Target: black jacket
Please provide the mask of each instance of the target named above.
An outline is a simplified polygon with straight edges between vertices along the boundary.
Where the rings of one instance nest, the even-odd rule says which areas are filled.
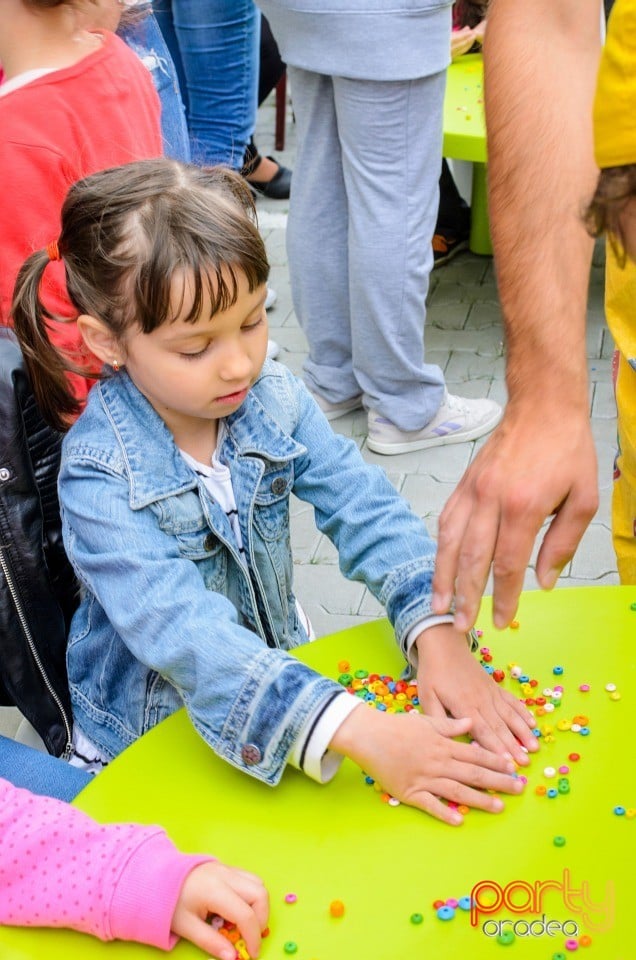
[[[15,705],[37,730],[51,753],[63,756],[70,748],[72,724],[65,658],[68,627],[78,601],[78,586],[63,547],[57,490],[61,437],[44,423],[33,398],[20,350],[11,331],[4,328],[0,330],[0,705]]]

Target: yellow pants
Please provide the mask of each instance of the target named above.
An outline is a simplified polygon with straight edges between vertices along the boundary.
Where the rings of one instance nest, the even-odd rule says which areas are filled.
[[[607,249],[606,296],[606,318],[617,348],[618,361],[615,367],[615,384],[618,419],[618,452],[615,465],[612,510],[612,525],[614,545],[621,584],[636,585],[636,264],[629,262],[623,267],[619,266],[608,242]]]

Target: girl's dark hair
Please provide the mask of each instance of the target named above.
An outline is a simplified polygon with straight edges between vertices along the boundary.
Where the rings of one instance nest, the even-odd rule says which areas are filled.
[[[245,274],[251,292],[267,280],[269,269],[264,245],[256,226],[252,195],[241,176],[226,168],[199,168],[164,159],[137,162],[97,173],[72,185],[62,208],[62,227],[57,247],[64,262],[68,295],[77,313],[98,317],[119,340],[133,326],[147,334],[180,315],[181,305],[171,309],[172,284],[176,274],[192,277],[193,300],[184,321],[195,323],[207,293],[211,299],[213,314],[234,304],[238,294],[238,272]],[[69,421],[80,412],[81,405],[71,392],[66,376],[67,371],[87,373],[60,354],[50,341],[48,323],[56,319],[40,300],[41,281],[50,257],[45,250],[32,254],[18,273],[11,313],[39,407],[47,421],[57,430],[68,429]]]
[[[467,26],[473,28],[479,24],[486,16],[488,4],[488,0],[456,0],[454,7],[454,21],[458,23],[463,27]]]
[[[594,195],[584,215],[584,222],[589,233],[595,237],[606,233],[619,262],[625,264],[625,238],[621,221],[621,215],[628,203],[636,198],[636,163],[621,166],[609,167],[601,170]]]

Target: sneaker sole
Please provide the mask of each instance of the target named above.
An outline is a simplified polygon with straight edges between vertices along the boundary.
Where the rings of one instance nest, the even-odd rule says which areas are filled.
[[[465,252],[469,247],[468,241],[460,243],[451,250],[450,251],[434,260],[433,270],[446,264],[461,252]]]
[[[362,409],[362,402],[360,400],[342,409],[329,411],[327,412],[323,410],[323,414],[328,421],[333,421],[356,411]]]
[[[367,446],[372,452],[382,455],[394,455],[447,445],[472,441],[481,437],[492,431],[501,420],[503,410],[499,410],[491,419],[469,431],[457,431],[456,433],[416,440],[396,443],[378,442],[367,436]]]

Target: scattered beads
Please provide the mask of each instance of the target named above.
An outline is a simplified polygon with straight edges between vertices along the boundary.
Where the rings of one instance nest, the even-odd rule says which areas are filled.
[[[558,835],[553,838],[553,842],[554,846],[558,847],[562,847],[566,845],[566,840],[564,836]]]
[[[615,684],[613,683],[607,683],[605,686],[605,690],[608,692],[615,692],[617,688]]]
[[[626,813],[626,808],[622,806],[619,805],[614,807],[613,811],[616,816],[624,816]]]
[[[519,621],[515,619],[513,619],[510,623],[510,629],[514,630],[519,629],[520,625]]]
[[[285,895],[284,899],[285,903],[289,904],[293,904],[297,902],[298,896],[294,893],[289,893]]]
[[[590,946],[592,942],[592,938],[589,935],[585,934],[579,938],[579,946],[584,947]]]
[[[298,949],[298,945],[293,941],[286,941],[283,948],[285,953],[289,955],[296,953]]]
[[[454,918],[455,914],[455,909],[445,904],[437,909],[436,914],[438,918],[443,921],[448,921]]]
[[[560,676],[564,673],[564,668],[561,666],[554,666],[552,671],[555,676]]]
[[[420,913],[413,913],[410,917],[411,924],[416,925],[420,925],[423,921],[423,915]]]
[[[339,900],[335,900],[330,903],[329,911],[331,916],[335,918],[340,918],[344,915],[345,909],[343,902]]]
[[[590,684],[586,683],[584,683],[579,686],[580,691],[585,693],[590,691]]]
[[[576,951],[578,948],[578,941],[574,939],[569,939],[565,941],[565,946],[566,950],[571,951]]]
[[[496,942],[500,945],[507,946],[513,944],[515,940],[515,935],[513,931],[508,929],[503,931],[498,937],[497,935]]]

